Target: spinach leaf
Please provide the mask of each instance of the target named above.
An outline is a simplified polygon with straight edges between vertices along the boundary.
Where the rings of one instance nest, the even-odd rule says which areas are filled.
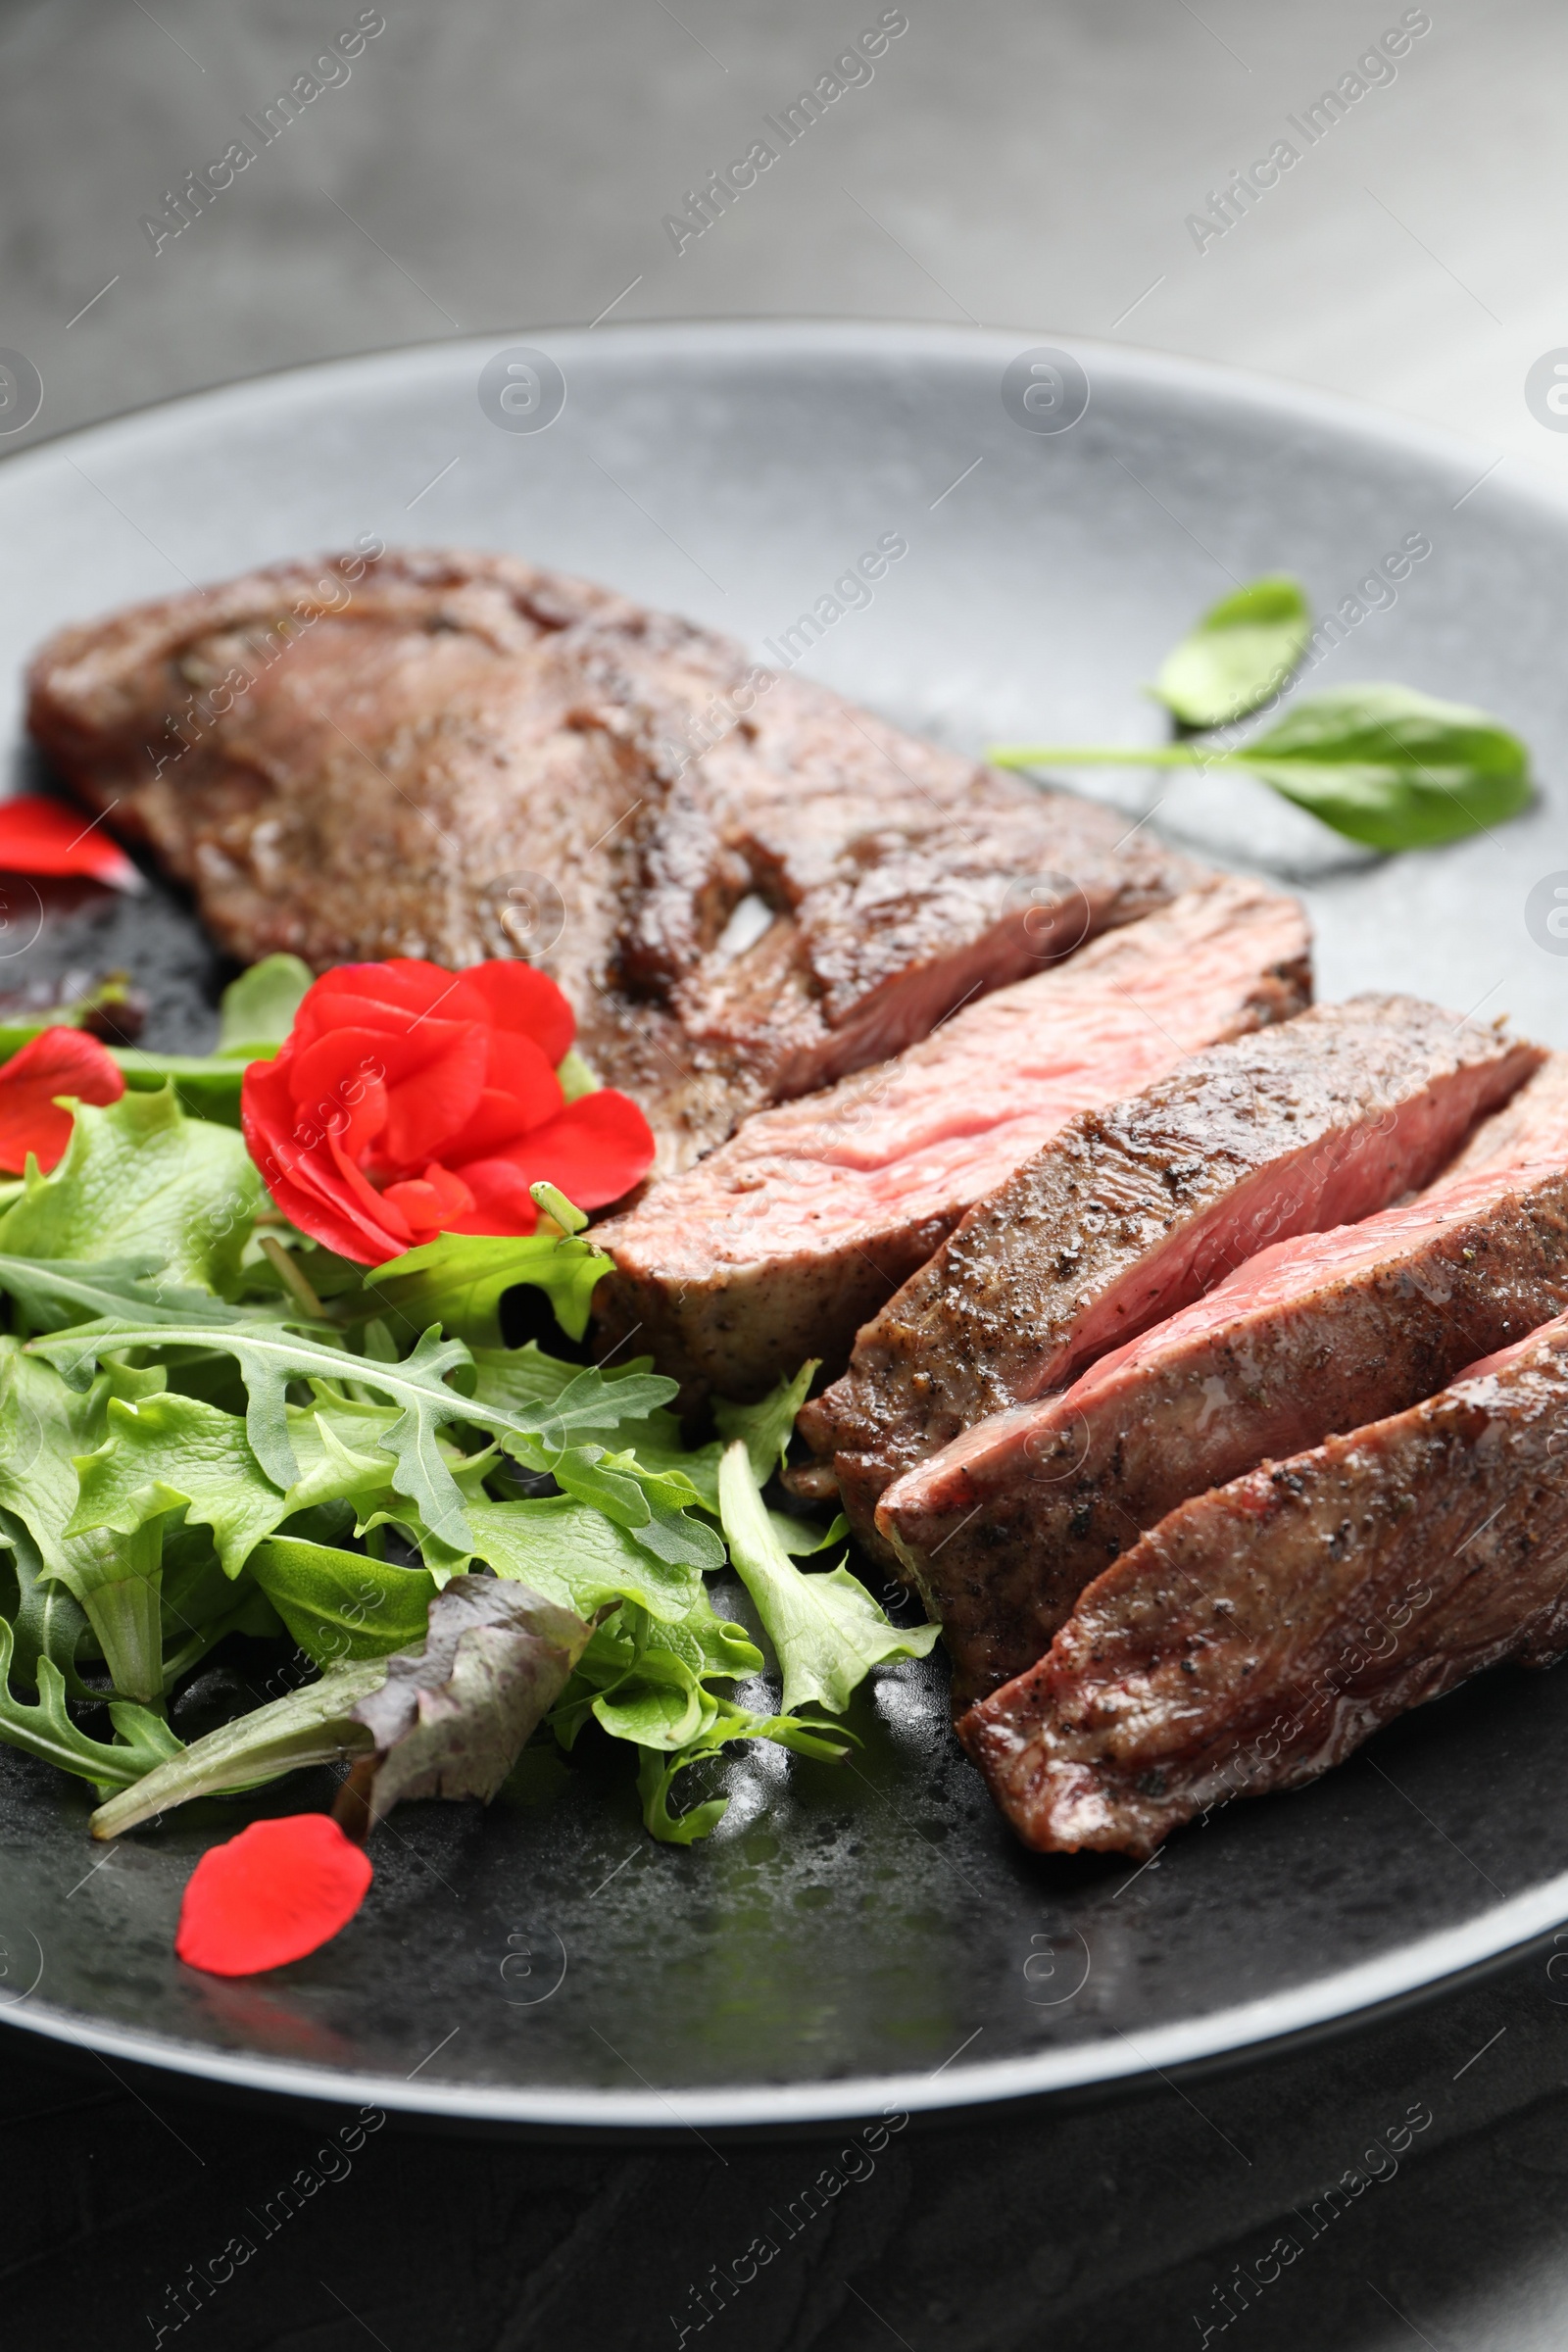
[[[1299,582],[1285,575],[1270,575],[1250,583],[1214,605],[1167,657],[1151,691],[1182,723],[1203,730],[1241,718],[1285,684],[1297,666],[1310,639],[1312,622]]]
[[[1141,748],[997,746],[987,755],[994,764],[1011,767],[1093,765],[1237,768],[1252,772],[1341,833],[1387,852],[1439,845],[1498,824],[1529,807],[1534,795],[1528,752],[1519,740],[1487,713],[1393,685],[1360,683],[1300,700],[1277,726],[1244,746],[1220,754],[1195,743]]]
[[[1485,829],[1521,811],[1533,799],[1528,755],[1519,740],[1481,711],[1444,703],[1394,685],[1342,687],[1298,703],[1280,723],[1234,755],[1236,760],[1348,838],[1388,852],[1439,844]]]

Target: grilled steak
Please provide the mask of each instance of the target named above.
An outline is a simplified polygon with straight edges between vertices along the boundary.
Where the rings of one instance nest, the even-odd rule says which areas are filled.
[[[1551,1054],[1501,1108],[1478,1126],[1465,1148],[1433,1187],[1434,1192],[1446,1191],[1453,1182],[1475,1173],[1549,1161],[1568,1165],[1568,1054]]]
[[[954,1657],[956,1707],[983,1694],[1039,1659],[1088,1585],[1179,1503],[1237,1477],[1266,1457],[1289,1455],[1429,1396],[1477,1359],[1568,1310],[1568,1172],[1558,1163],[1475,1176],[1358,1223],[1278,1244],[1259,1253],[1197,1302],[1097,1362],[1063,1393],[980,1423],[886,1492],[876,1520],[912,1573]]]
[[[807,1407],[800,1423],[818,1456],[833,1455],[839,1489],[858,1534],[891,1556],[872,1525],[876,1501],[891,1482],[979,1420],[1065,1384],[1097,1357],[1188,1303],[1269,1242],[1360,1219],[1431,1180],[1452,1156],[1478,1118],[1505,1101],[1542,1060],[1541,1051],[1409,998],[1367,995],[1200,1054],[1137,1096],[1080,1117],[962,1220],[941,1250],[858,1336],[848,1375]]]
[[[964,1212],[1054,1135],[1071,1115],[1148,1083],[1193,1050],[1298,1011],[1308,992],[1308,938],[1300,906],[1251,882],[1216,878],[1138,923],[1099,939],[1072,958],[968,1005],[902,1056],[797,1102],[757,1114],[697,1167],[655,1187],[635,1209],[596,1229],[595,1242],[616,1261],[594,1302],[606,1342],[631,1339],[683,1386],[688,1406],[710,1388],[728,1397],[754,1399],[813,1354],[842,1370],[857,1330],[933,1251]]]
[[[969,1712],[958,1732],[1024,1842],[1042,1850],[1106,1849],[1148,1856],[1173,1828],[1229,1797],[1299,1785],[1340,1761],[1386,1722],[1503,1658],[1547,1665],[1568,1643],[1568,1320],[1562,1316],[1424,1402],[1182,1504],[1090,1587],[1043,1660]]]
[[[242,959],[286,948],[315,964],[411,954],[460,968],[485,956],[523,952],[562,982],[579,1016],[581,1048],[603,1077],[636,1096],[661,1133],[662,1167],[682,1166],[754,1107],[801,1094],[903,1050],[959,1004],[1149,910],[1200,873],[1095,805],[1036,788],[911,739],[808,681],[757,668],[732,641],[499,555],[410,554],[279,566],[63,632],[34,661],[28,724],[68,781],[194,888],[204,921]]]

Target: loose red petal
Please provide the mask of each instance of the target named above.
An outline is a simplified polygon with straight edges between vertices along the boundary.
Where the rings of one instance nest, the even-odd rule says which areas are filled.
[[[202,1856],[186,1886],[175,1941],[176,1954],[188,1965],[221,1977],[245,1976],[275,1968],[308,1955],[336,1935],[358,1911],[374,1875],[368,1858],[326,1814],[304,1814],[258,1822]]]
[[[29,1151],[46,1172],[58,1163],[71,1138],[73,1113],[58,1106],[56,1097],[72,1097],[100,1106],[118,1100],[124,1092],[124,1080],[103,1044],[81,1031],[59,1027],[42,1031],[0,1067],[0,1168],[14,1175],[24,1173]]]
[[[122,890],[138,891],[144,886],[139,872],[123,851],[81,811],[41,795],[23,795],[0,802],[0,871],[46,876],[83,876]]]

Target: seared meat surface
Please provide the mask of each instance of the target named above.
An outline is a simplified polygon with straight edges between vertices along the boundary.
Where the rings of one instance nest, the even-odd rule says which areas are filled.
[[[1560,1161],[1531,1170],[1478,1175],[1352,1225],[1272,1246],[1195,1303],[1096,1363],[1063,1393],[979,1424],[886,1492],[877,1518],[911,1571],[954,1657],[954,1704],[963,1706],[1039,1659],[1088,1585],[1179,1503],[1252,1468],[1418,1402],[1478,1359],[1568,1310],[1568,1178]]]
[[[659,1369],[682,1381],[687,1406],[710,1389],[728,1398],[754,1399],[812,1355],[841,1371],[858,1329],[937,1248],[961,1215],[1077,1114],[1162,1075],[1189,1052],[1299,1011],[1309,993],[1308,930],[1299,904],[1251,882],[1216,877],[1141,921],[1100,938],[1069,959],[972,1003],[901,1056],[790,1104],[756,1114],[694,1169],[656,1185],[635,1208],[596,1229],[596,1244],[616,1261],[594,1300],[603,1341],[652,1352]]]
[[[1097,1357],[1189,1303],[1270,1242],[1360,1219],[1436,1177],[1482,1116],[1505,1101],[1544,1058],[1539,1049],[1407,997],[1369,996],[1323,1007],[1195,1056],[1140,1094],[1080,1117],[961,1221],[946,1244],[858,1336],[848,1374],[806,1408],[800,1423],[817,1456],[832,1456],[845,1505],[858,1534],[877,1543],[872,1514],[887,1486],[980,1420],[1064,1385]]]
[[[966,1000],[1038,970],[1041,958],[1141,915],[1197,878],[1199,869],[1092,804],[1035,788],[910,738],[808,681],[757,668],[735,643],[595,587],[499,556],[437,552],[278,566],[63,632],[41,651],[30,671],[29,727],[71,785],[192,887],[213,935],[242,960],[288,949],[315,964],[410,955],[457,967],[520,951],[560,981],[579,1016],[581,1049],[602,1077],[637,1097],[661,1135],[661,1168],[682,1167],[757,1106],[797,1096],[899,1052]]]
[[[1041,1850],[1103,1849],[1148,1856],[1175,1827],[1227,1798],[1299,1785],[1338,1763],[1389,1720],[1504,1658],[1548,1665],[1568,1644],[1568,1320],[1561,1317],[1424,1402],[1183,1503],[1093,1584],[1042,1661],[970,1710],[958,1732],[1023,1841]]]

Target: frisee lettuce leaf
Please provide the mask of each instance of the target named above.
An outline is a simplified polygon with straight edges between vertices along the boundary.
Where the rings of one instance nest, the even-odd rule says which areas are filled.
[[[0,1216],[0,1255],[19,1259],[74,1261],[83,1264],[160,1260],[172,1284],[220,1294],[232,1283],[264,1197],[260,1176],[237,1133],[183,1114],[171,1087],[151,1094],[129,1092],[108,1106],[78,1105],[67,1152],[48,1176],[30,1170],[23,1194]]]

